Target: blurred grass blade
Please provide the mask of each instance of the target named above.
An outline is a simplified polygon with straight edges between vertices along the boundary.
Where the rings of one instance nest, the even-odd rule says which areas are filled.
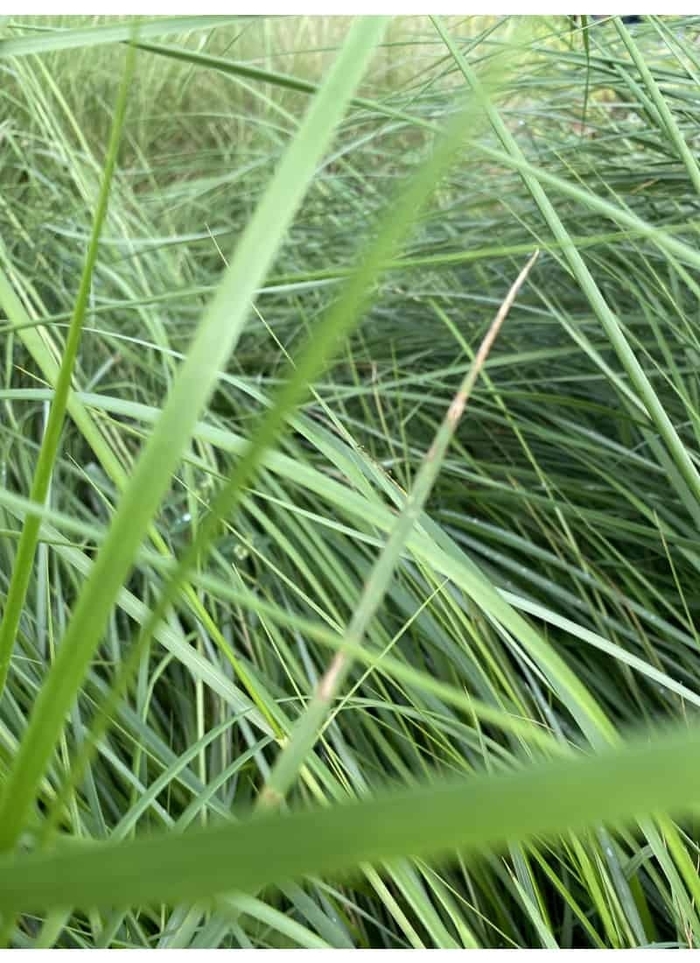
[[[135,61],[135,50],[130,46],[115,109],[112,128],[106,154],[104,170],[83,271],[52,400],[47,424],[37,462],[30,495],[31,500],[41,505],[45,503],[49,489],[65,420],[73,373],[76,363],[94,270],[98,253],[100,236],[107,213],[110,190],[117,159]],[[41,522],[39,515],[26,516],[15,558],[0,625],[0,700],[4,689],[9,669],[11,656],[33,566]]]
[[[191,433],[248,315],[250,301],[265,275],[309,184],[386,23],[382,17],[356,20],[334,65],[281,162],[272,181],[241,238],[234,257],[215,296],[204,315],[187,358],[178,373],[169,398],[134,469],[129,486],[124,491],[106,539],[80,595],[54,663],[34,705],[32,715],[0,801],[0,849],[11,847],[17,840],[33,800],[35,790],[58,739],[66,715],[77,694],[112,607],[170,479],[190,439]]]
[[[158,44],[138,43],[141,49],[165,57],[209,69],[216,70],[227,75],[268,84],[287,90],[294,90],[302,93],[313,94],[319,90],[319,84],[305,79],[216,56],[173,46]],[[421,119],[413,117],[380,102],[360,97],[352,97],[351,104],[378,112],[388,119],[399,119],[431,130],[436,133],[444,133],[440,129]]]
[[[37,34],[33,33],[25,36],[0,40],[0,58],[9,57],[21,57],[55,51],[61,51],[129,41],[136,30],[139,39],[149,37],[155,38],[171,34],[181,34],[192,31],[209,29],[239,20],[241,16],[204,15],[200,16],[161,17],[151,20],[140,20],[136,26],[133,21],[115,25],[110,24],[73,29],[55,29]]]
[[[378,862],[402,855],[445,856],[451,851],[477,852],[538,836],[579,830],[599,824],[635,819],[666,809],[685,814],[700,802],[700,767],[687,764],[700,753],[700,730],[684,728],[653,736],[646,734],[628,742],[624,748],[584,758],[533,765],[514,773],[437,782],[418,789],[380,794],[371,801],[323,807],[289,815],[267,815],[182,835],[166,834],[120,844],[65,844],[53,854],[4,857],[0,860],[0,912],[41,911],[68,904],[83,908],[203,899],[229,889],[251,890],[305,875],[346,873],[364,862]]]

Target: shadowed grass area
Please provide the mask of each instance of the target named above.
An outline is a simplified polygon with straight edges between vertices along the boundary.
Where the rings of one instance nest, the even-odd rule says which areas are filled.
[[[11,947],[625,947],[700,945],[695,752],[700,658],[697,629],[698,419],[698,20],[648,17],[637,24],[552,18],[219,18],[101,19],[11,17],[0,24],[0,326],[3,332],[0,439],[0,653],[11,657],[0,709],[0,936]],[[540,252],[486,355],[474,356],[533,251]],[[60,424],[59,366],[73,385],[57,450],[47,426]],[[286,797],[292,815],[252,815],[261,798],[278,805]],[[627,745],[628,731],[676,728],[651,740]],[[454,395],[467,383],[468,407],[458,419]],[[110,188],[104,225],[95,211]],[[268,860],[258,842],[280,841]]]

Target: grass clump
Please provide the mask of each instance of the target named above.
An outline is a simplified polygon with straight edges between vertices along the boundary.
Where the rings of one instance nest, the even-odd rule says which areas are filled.
[[[697,309],[696,20],[569,21],[565,18],[262,19],[161,17],[160,21],[7,18],[0,28],[3,112],[0,164],[0,319],[5,337],[0,436],[0,585],[7,675],[0,705],[0,909],[4,944],[19,947],[620,947],[699,945],[695,767],[698,658],[695,531],[700,515],[698,470]]]

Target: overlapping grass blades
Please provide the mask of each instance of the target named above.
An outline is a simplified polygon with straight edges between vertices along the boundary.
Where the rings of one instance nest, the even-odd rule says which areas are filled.
[[[84,674],[99,643],[110,612],[174,470],[189,441],[191,431],[216,382],[218,373],[236,342],[248,314],[250,299],[264,278],[277,249],[302,199],[316,168],[384,26],[382,19],[357,21],[334,68],[312,105],[255,215],[246,228],[227,274],[199,325],[191,347],[152,434],[136,464],[133,475],[69,623],[56,662],[43,686],[0,801],[0,848],[12,847],[20,834],[39,781],[62,730],[63,720],[80,688]]]
[[[3,22],[0,49],[6,119],[0,127],[0,303],[6,317],[0,436],[0,588],[5,592],[17,558],[18,525],[40,518],[39,543],[0,713],[0,765],[4,787],[22,771],[33,781],[5,843],[23,827],[22,845],[2,859],[3,936],[15,946],[627,946],[700,943],[693,731],[625,749],[628,728],[691,719],[698,704],[697,571],[698,362],[696,217],[697,23],[651,19],[628,30],[613,20],[586,23],[583,35],[557,17],[523,22],[456,20],[391,25],[361,89],[351,84],[331,149],[319,148],[308,188],[287,232],[260,241],[276,258],[247,289],[256,314],[210,382],[213,394],[189,416],[157,510],[143,513],[124,573],[110,589],[109,618],[33,776],[21,749],[44,677],[70,658],[60,650],[113,533],[137,460],[170,404],[198,322],[221,283],[224,257],[260,203],[312,97],[323,90],[313,21],[288,21],[288,41],[279,47],[280,25],[170,18],[144,25],[122,148],[95,270],[65,429],[45,507],[27,499],[78,286],[116,89],[112,62],[126,54],[126,26]],[[359,646],[345,631],[439,425],[509,284],[535,246],[542,253],[473,392],[469,414],[447,450],[429,500],[398,554],[385,593]],[[489,64],[509,67],[463,154],[417,219],[406,251],[376,248],[377,225],[406,178],[422,168],[462,97]],[[332,652],[357,660],[317,740],[294,758],[291,811],[259,823],[251,814],[280,748],[306,709]],[[368,250],[362,284],[366,321],[323,375],[313,344]],[[255,834],[269,831],[281,859],[256,863]],[[106,851],[125,872],[112,884],[100,874]],[[387,783],[403,786],[397,821],[386,799]],[[299,412],[287,411],[305,380],[316,382]],[[257,898],[212,894],[271,883]],[[125,865],[133,856],[145,882],[141,891]],[[313,364],[292,374],[306,342]],[[233,477],[235,498],[216,500]],[[324,834],[304,835],[312,818]]]

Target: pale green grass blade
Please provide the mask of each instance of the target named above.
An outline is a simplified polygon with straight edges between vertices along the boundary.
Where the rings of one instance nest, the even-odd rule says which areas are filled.
[[[133,21],[115,25],[92,26],[74,29],[55,29],[44,33],[0,40],[0,57],[19,57],[40,54],[52,51],[68,50],[129,41],[133,37],[135,26],[138,38],[158,37],[198,30],[207,30],[241,19],[237,16],[208,15],[204,16],[162,17],[152,20],[141,20],[135,25]]]
[[[359,20],[350,32],[345,45],[246,230],[218,292],[204,316],[187,359],[179,373],[165,408],[134,470],[131,482],[123,495],[106,540],[82,592],[53,667],[39,697],[0,804],[0,847],[12,847],[22,827],[37,785],[99,639],[110,610],[128,572],[177,463],[189,441],[190,434],[248,314],[250,300],[262,280],[314,174],[315,168],[364,70],[365,65],[384,28],[384,19]]]
[[[29,497],[42,507],[46,500],[58,452],[65,420],[72,379],[78,353],[99,245],[100,236],[107,213],[111,185],[116,163],[127,106],[128,96],[135,65],[135,51],[130,48],[115,109],[112,130],[106,153],[104,172],[95,212],[90,240],[73,316],[71,321],[44,436]],[[28,516],[25,520],[19,542],[0,625],[0,699],[4,689],[9,669],[11,656],[33,566],[41,522],[39,516]]]
[[[234,61],[172,46],[138,43],[141,49],[159,55],[221,72],[233,76],[265,82],[280,88],[310,94],[317,93],[319,85],[308,80]],[[373,100],[365,98],[353,97],[351,103],[355,106],[366,108],[374,112],[376,111],[389,118],[408,120],[421,126],[431,126],[399,111]]]

